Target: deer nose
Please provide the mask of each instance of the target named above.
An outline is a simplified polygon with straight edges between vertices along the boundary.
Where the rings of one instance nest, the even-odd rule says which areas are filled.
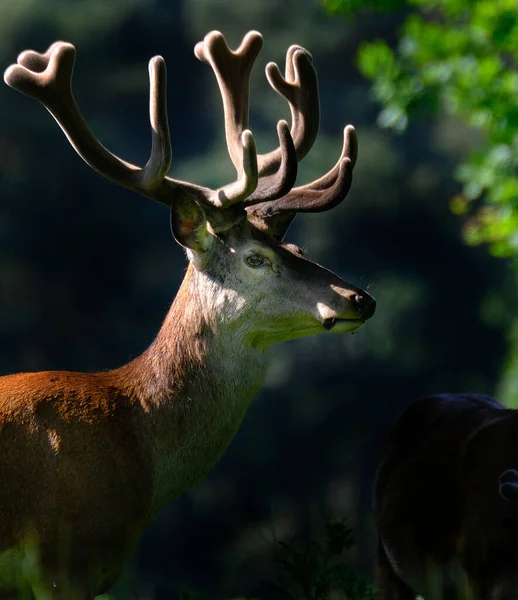
[[[370,319],[374,314],[376,306],[376,302],[374,298],[373,298],[367,294],[356,294],[353,299],[354,304],[364,319]]]

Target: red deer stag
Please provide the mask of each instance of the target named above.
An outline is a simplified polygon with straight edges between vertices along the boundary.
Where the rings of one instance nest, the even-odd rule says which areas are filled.
[[[92,134],[79,111],[70,88],[76,49],[69,43],[56,42],[43,54],[25,50],[4,75],[8,85],[40,101],[52,114],[79,155],[104,177],[169,206],[174,237],[186,250],[189,261],[187,273],[157,338],[141,356],[118,369],[100,373],[48,372],[11,375],[0,378],[0,598],[14,598],[24,584],[39,599],[88,600],[108,589],[117,578],[124,562],[151,521],[164,506],[190,488],[211,469],[236,433],[251,399],[260,386],[265,372],[264,350],[270,344],[327,330],[345,332],[357,329],[374,314],[375,302],[368,294],[304,257],[298,247],[281,241],[296,212],[317,212],[332,208],[344,199],[350,187],[357,146],[353,127],[346,127],[343,151],[336,165],[323,177],[307,185],[294,187],[298,163],[309,150],[317,133],[319,118],[317,81],[310,54],[298,45],[288,48],[285,78],[273,62],[265,69],[270,86],[288,101],[292,117],[291,131],[285,120],[278,123],[279,148],[258,156],[248,124],[250,70],[263,44],[260,33],[249,32],[236,51],[230,50],[220,32],[211,32],[194,48],[197,58],[209,64],[216,75],[223,101],[227,147],[238,176],[234,182],[215,190],[167,177],[172,155],[166,113],[166,69],[161,56],[150,60],[150,116],[152,132],[151,156],[144,167],[135,166],[110,153]]]
[[[445,394],[423,398],[410,405],[400,418],[390,436],[387,450],[378,472],[375,488],[374,509],[379,531],[378,577],[381,600],[411,600],[418,594],[429,600],[512,600],[518,598],[518,435],[518,411],[506,409],[491,397],[465,394]]]

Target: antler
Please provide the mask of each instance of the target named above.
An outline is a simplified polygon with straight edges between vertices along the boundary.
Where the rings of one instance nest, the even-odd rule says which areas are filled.
[[[266,68],[267,78],[273,89],[288,100],[292,117],[291,137],[288,133],[286,121],[278,121],[279,147],[267,154],[258,156],[259,185],[247,200],[247,204],[273,200],[286,194],[294,186],[297,170],[297,164],[307,153],[315,140],[319,125],[318,85],[310,54],[299,46],[292,46],[288,49],[286,61],[286,77],[282,76],[276,63],[269,63]],[[223,101],[227,144],[230,156],[239,174],[240,156],[239,140],[242,133],[248,125],[249,109],[249,79],[252,66],[263,45],[261,33],[253,31],[248,33],[236,51],[230,50],[221,32],[213,31],[195,46],[195,53],[198,59],[210,64],[216,75]]]
[[[91,167],[121,185],[135,189],[144,193],[155,189],[165,177],[171,163],[171,150],[165,100],[166,69],[162,57],[155,57],[149,62],[150,85],[150,117],[152,129],[152,151],[146,166],[142,169],[120,159],[105,148],[93,135],[80,113],[71,90],[71,81],[75,59],[75,47],[67,42],[54,42],[43,55],[28,49],[19,55],[17,65],[11,65],[4,74],[4,80],[11,87],[40,101],[54,117],[75,149]]]
[[[237,50],[231,51],[220,32],[211,32],[195,48],[196,57],[211,65],[216,75],[223,101],[226,137],[229,154],[238,174],[234,182],[216,190],[173,179],[167,176],[171,161],[171,148],[166,109],[166,67],[162,57],[154,57],[149,64],[150,86],[150,119],[152,131],[152,147],[149,159],[144,168],[134,165],[118,157],[105,148],[93,134],[80,113],[71,90],[71,82],[75,58],[75,46],[64,42],[56,42],[43,54],[28,50],[19,55],[17,64],[6,69],[4,79],[8,85],[40,101],[54,117],[77,152],[91,167],[112,181],[174,208],[175,198],[182,194],[195,200],[202,206],[213,228],[217,231],[228,228],[244,215],[243,208],[247,207],[249,219],[258,227],[280,234],[279,222],[291,221],[296,212],[313,212],[329,209],[342,200],[350,187],[352,167],[356,156],[356,140],[352,126],[346,127],[344,147],[339,161],[329,173],[311,184],[293,189],[297,171],[297,162],[303,158],[314,142],[319,124],[318,85],[310,54],[299,46],[291,46],[287,52],[285,78],[275,63],[267,64],[266,74],[271,87],[288,100],[292,117],[291,131],[286,121],[278,121],[279,148],[257,157],[254,139],[248,127],[250,71],[263,43],[261,34],[253,31],[247,34]]]
[[[312,63],[312,55],[299,45],[293,45],[287,50],[285,76],[283,77],[276,63],[270,62],[266,67],[266,76],[272,88],[289,102],[292,120],[291,134],[295,145],[298,161],[302,160],[310,150],[316,138],[318,132],[320,119],[318,85],[316,73]],[[278,149],[260,157],[260,172],[267,174],[275,170],[279,157],[279,149]]]
[[[358,144],[356,134],[353,126],[349,125],[344,128],[344,140],[341,154],[336,164],[330,171],[320,178],[308,184],[294,188],[282,198],[274,201],[269,201],[247,208],[248,219],[257,227],[268,232],[275,237],[282,238],[297,212],[323,212],[336,206],[346,197],[352,182],[352,171],[357,159]]]
[[[295,182],[298,161],[302,160],[314,143],[319,127],[319,107],[318,84],[310,53],[300,46],[293,45],[287,51],[285,78],[276,63],[269,63],[266,68],[266,75],[271,87],[288,101],[292,117],[291,138],[287,133],[287,124],[283,121],[278,122],[279,148],[267,154],[257,156],[259,180],[258,187],[246,200],[248,218],[255,226],[281,238],[297,212],[319,212],[331,209],[346,197],[352,182],[352,172],[357,156],[357,140],[354,128],[350,125],[345,128],[342,152],[336,165],[325,175],[312,183],[291,189]],[[197,58],[211,65],[216,75],[223,101],[227,144],[230,155],[239,175],[239,139],[248,124],[249,77],[253,62],[262,48],[262,36],[257,32],[248,32],[236,52],[229,49],[222,34],[216,31],[208,34],[195,48]]]
[[[4,74],[4,80],[9,86],[40,101],[54,117],[77,152],[96,171],[118,184],[143,194],[169,206],[174,203],[174,196],[179,193],[187,193],[207,208],[214,221],[223,228],[229,224],[215,212],[210,210],[210,205],[217,208],[225,208],[244,201],[256,189],[258,178],[256,151],[252,133],[245,129],[240,135],[241,167],[238,179],[225,187],[215,190],[166,177],[171,161],[171,146],[167,121],[166,98],[166,67],[162,57],[155,57],[149,62],[150,85],[150,119],[152,131],[152,150],[147,164],[141,168],[119,158],[104,147],[92,133],[79,111],[71,89],[71,82],[76,53],[73,45],[65,42],[56,42],[43,54],[28,50],[19,55],[18,64],[10,66]]]
[[[287,51],[285,78],[281,73],[276,63],[269,63],[266,68],[267,78],[272,88],[288,100],[292,116],[291,139],[287,134],[287,125],[283,120],[278,123],[280,146],[269,153],[257,156],[259,180],[258,187],[246,200],[248,217],[257,227],[281,238],[297,212],[319,212],[331,209],[346,197],[352,182],[352,172],[357,156],[357,139],[353,126],[345,127],[343,148],[338,162],[327,174],[312,183],[291,189],[295,182],[297,164],[307,153],[313,145],[319,126],[319,107],[318,84],[310,53],[300,46],[293,45]],[[227,144],[231,158],[239,173],[239,139],[248,124],[249,77],[253,62],[262,48],[262,36],[257,32],[249,32],[236,51],[230,50],[221,32],[211,32],[195,48],[195,54],[201,60],[211,65],[216,75],[223,100]]]

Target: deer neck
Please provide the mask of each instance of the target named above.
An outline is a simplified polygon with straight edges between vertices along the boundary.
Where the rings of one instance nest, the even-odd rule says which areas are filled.
[[[265,366],[264,354],[248,345],[239,328],[233,329],[226,324],[225,314],[218,313],[213,303],[226,304],[227,315],[238,300],[230,290],[206,290],[207,285],[217,286],[216,282],[207,282],[204,276],[190,266],[183,283],[156,339],[146,352],[123,369],[144,416],[143,441],[148,447],[153,465],[154,479],[152,514],[188,489],[206,474],[222,454],[237,431],[252,398],[264,380]]]

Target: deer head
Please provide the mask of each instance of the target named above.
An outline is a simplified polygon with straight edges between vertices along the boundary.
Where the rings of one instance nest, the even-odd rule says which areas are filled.
[[[315,140],[319,123],[318,85],[311,55],[300,46],[291,46],[287,52],[285,77],[274,62],[267,65],[266,75],[271,87],[289,102],[292,120],[291,129],[284,120],[277,124],[279,147],[263,156],[257,154],[253,136],[248,127],[250,71],[264,41],[258,32],[248,32],[237,50],[230,50],[222,34],[212,31],[195,48],[196,58],[209,64],[215,73],[223,101],[226,138],[229,154],[236,170],[236,180],[216,190],[173,179],[167,175],[171,161],[171,148],[166,109],[166,68],[162,57],[155,57],[149,62],[152,145],[150,157],[145,167],[138,167],[115,156],[96,139],[81,116],[70,88],[76,51],[70,43],[56,42],[43,55],[33,51],[23,52],[4,75],[8,85],[39,100],[52,114],[79,155],[94,169],[114,182],[167,205],[170,209],[172,231],[176,240],[186,249],[205,308],[213,320],[240,323],[250,342],[259,346],[324,330],[348,331],[358,328],[374,313],[375,302],[369,295],[303,257],[300,248],[281,242],[289,225],[297,212],[320,212],[334,207],[344,199],[350,187],[358,148],[353,126],[345,127],[343,149],[337,163],[326,175],[307,185],[294,187],[298,163],[307,153]]]

